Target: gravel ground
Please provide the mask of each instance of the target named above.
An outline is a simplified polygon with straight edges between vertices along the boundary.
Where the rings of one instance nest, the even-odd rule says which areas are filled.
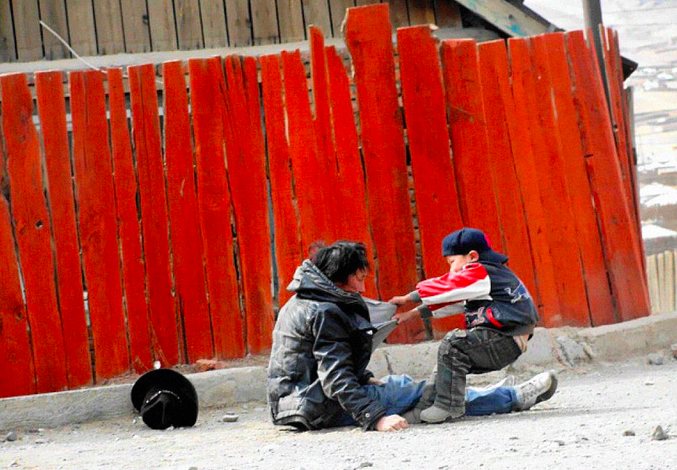
[[[648,365],[645,357],[618,364],[608,364],[560,372],[560,387],[553,398],[526,412],[466,419],[441,425],[419,425],[398,433],[361,432],[354,427],[303,433],[271,426],[267,410],[260,404],[202,411],[195,428],[151,431],[140,420],[129,418],[16,433],[16,440],[0,443],[0,468],[39,469],[148,469],[307,469],[488,469],[582,468],[595,469],[677,469],[677,361],[669,360],[663,365]],[[667,440],[654,440],[651,433],[658,424],[666,431]],[[222,418],[226,412],[237,413],[238,422],[224,422]]]

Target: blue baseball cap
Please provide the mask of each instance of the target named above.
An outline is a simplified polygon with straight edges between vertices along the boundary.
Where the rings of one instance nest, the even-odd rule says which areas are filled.
[[[463,228],[447,235],[442,242],[442,256],[465,255],[474,249],[479,255],[479,260],[498,264],[502,264],[508,261],[508,257],[493,250],[490,242],[486,235],[480,230],[472,228]]]

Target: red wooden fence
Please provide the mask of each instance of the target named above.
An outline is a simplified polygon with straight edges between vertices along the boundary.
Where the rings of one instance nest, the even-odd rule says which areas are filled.
[[[449,40],[438,47],[426,26],[398,29],[396,57],[387,4],[350,9],[344,30],[355,76],[334,47],[325,47],[320,29],[311,28],[310,77],[300,52],[254,58],[227,57],[164,63],[162,105],[159,109],[155,69],[150,65],[129,67],[130,107],[126,103],[122,69],[70,73],[70,128],[60,72],[36,73],[37,114],[25,74],[0,76],[4,148],[0,225],[0,371],[13,379],[0,382],[0,397],[81,387],[133,370],[142,373],[157,359],[166,367],[207,358],[236,358],[269,351],[275,308],[290,297],[285,288],[314,240],[356,239],[365,242],[374,268],[366,293],[385,299],[411,291],[421,275],[438,276],[448,269],[439,251],[442,236],[465,225],[485,229],[496,249],[504,251],[537,300],[543,326],[602,325],[649,314],[649,307],[637,220],[635,186],[616,35],[607,31],[605,53],[612,103],[608,108],[594,52],[581,31],[478,44],[471,40]],[[420,321],[404,325],[390,339],[409,343],[427,337],[424,323]],[[459,317],[432,323],[435,336],[461,324]]]

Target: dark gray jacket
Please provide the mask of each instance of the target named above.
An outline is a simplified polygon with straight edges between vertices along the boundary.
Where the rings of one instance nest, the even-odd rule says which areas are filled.
[[[304,429],[317,429],[329,426],[344,410],[365,429],[372,428],[385,413],[384,407],[369,398],[362,387],[373,375],[366,369],[371,355],[372,336],[375,329],[369,321],[368,309],[360,295],[346,292],[336,286],[309,261],[305,261],[297,272],[297,281],[291,287],[295,294],[280,311],[273,334],[273,342],[268,372],[267,391],[273,422],[280,425],[290,425]]]

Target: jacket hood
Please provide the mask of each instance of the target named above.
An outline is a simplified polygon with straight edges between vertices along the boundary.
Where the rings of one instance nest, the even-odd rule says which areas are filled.
[[[305,260],[296,270],[292,282],[287,286],[287,290],[294,292],[300,298],[323,302],[328,302],[336,304],[340,307],[349,307],[349,309],[356,309],[359,314],[368,320],[369,316],[367,305],[360,294],[347,292],[337,286],[309,260]]]

